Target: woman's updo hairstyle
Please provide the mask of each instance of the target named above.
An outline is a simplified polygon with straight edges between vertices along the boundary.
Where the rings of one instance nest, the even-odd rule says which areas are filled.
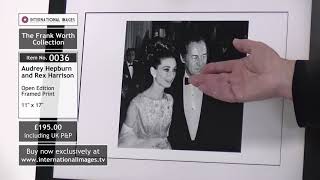
[[[177,56],[176,49],[171,42],[163,38],[154,38],[156,39],[152,39],[148,45],[146,47],[145,51],[146,55],[146,59],[149,65],[149,67],[154,67],[156,70],[161,63],[161,59],[166,58],[172,58],[170,57],[177,59]]]
[[[177,52],[175,47],[172,43],[167,40],[166,39],[157,37],[149,41],[147,45],[146,45],[144,49],[145,69],[144,86],[144,90],[148,88],[152,85],[153,81],[153,77],[150,72],[150,68],[153,67],[154,69],[158,69],[158,67],[161,63],[161,60],[165,58],[175,58],[177,62]]]

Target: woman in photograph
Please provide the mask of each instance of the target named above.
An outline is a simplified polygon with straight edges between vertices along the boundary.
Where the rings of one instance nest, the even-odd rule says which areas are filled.
[[[169,132],[169,128],[171,123],[172,113],[173,99],[171,95],[164,92],[164,89],[170,87],[175,77],[177,64],[176,61],[175,48],[169,43],[163,39],[157,39],[149,44],[146,49],[146,57],[148,57],[149,68],[149,72],[147,72],[152,80],[150,85],[146,90],[139,94],[131,101],[127,111],[126,119],[121,129],[119,136],[119,147],[136,148],[172,149],[167,139]]]

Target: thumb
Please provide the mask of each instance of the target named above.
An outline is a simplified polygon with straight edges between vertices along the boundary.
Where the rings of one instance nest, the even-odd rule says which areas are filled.
[[[233,41],[233,44],[235,48],[239,51],[243,53],[246,53],[251,54],[256,47],[257,47],[259,42],[254,41],[247,39],[239,39],[235,38]]]

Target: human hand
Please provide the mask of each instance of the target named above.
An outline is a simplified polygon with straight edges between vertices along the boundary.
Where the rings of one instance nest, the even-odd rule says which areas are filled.
[[[128,87],[126,86],[122,86],[121,95],[122,98],[126,98],[128,90]]]
[[[152,138],[144,140],[145,141],[144,144],[146,148],[162,149],[169,149],[171,148],[170,145],[166,139],[162,138]]]
[[[160,149],[171,149],[170,143],[169,143],[167,139],[162,139],[159,143],[155,145],[155,148]]]
[[[249,55],[241,59],[232,60],[220,62],[210,63],[204,67],[199,75],[195,75],[190,78],[190,82],[201,90],[206,94],[223,101],[232,102],[243,102],[257,100],[261,100],[274,97],[285,97],[291,99],[292,97],[292,83],[295,61],[286,60],[281,58],[275,51],[264,43],[243,39],[244,40],[236,39],[233,42],[234,47],[241,52],[249,54]]]

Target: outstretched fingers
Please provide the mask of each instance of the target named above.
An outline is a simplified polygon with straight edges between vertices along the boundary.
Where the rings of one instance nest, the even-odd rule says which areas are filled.
[[[201,71],[202,74],[213,74],[224,73],[228,73],[232,72],[233,68],[237,65],[237,60],[229,60],[227,61],[216,62],[210,63],[205,65]]]
[[[250,40],[248,39],[234,39],[233,42],[234,47],[239,51],[243,53],[251,54],[254,50],[256,48],[259,46],[259,42]]]
[[[229,79],[229,74],[225,73],[220,73],[222,74],[204,74],[196,75],[192,76],[190,80],[193,85],[197,87],[206,94],[220,100],[228,102],[235,102],[235,98],[233,93]]]

